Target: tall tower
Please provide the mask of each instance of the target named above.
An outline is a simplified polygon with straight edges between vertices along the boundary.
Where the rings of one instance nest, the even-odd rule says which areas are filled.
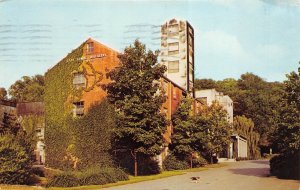
[[[194,97],[195,93],[194,92],[194,30],[190,24],[186,21],[172,19],[161,26],[161,55],[160,53],[161,60],[161,64],[166,65],[167,69],[165,76],[184,89]]]

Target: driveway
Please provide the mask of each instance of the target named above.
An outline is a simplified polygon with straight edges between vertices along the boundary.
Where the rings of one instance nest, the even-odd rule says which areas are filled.
[[[275,177],[269,177],[269,162],[264,160],[258,160],[256,161],[244,161],[231,163],[227,166],[222,168],[215,168],[200,172],[190,172],[183,175],[166,178],[155,180],[120,186],[108,188],[105,189],[110,190],[300,190],[300,182],[296,180],[282,180]],[[191,177],[201,177],[197,183],[191,180]]]

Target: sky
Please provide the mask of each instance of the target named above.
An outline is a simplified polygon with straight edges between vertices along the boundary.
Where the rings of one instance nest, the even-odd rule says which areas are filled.
[[[286,79],[285,74],[298,69],[300,58],[300,0],[180,0],[150,1],[142,0],[138,1],[112,0],[12,0],[0,0],[0,87],[8,88],[23,76],[32,76],[36,74],[43,74],[74,49],[90,37],[120,52],[137,38],[142,42],[146,44],[147,48],[154,50],[159,49],[160,39],[160,26],[170,19],[175,18],[189,21],[195,31],[195,72],[196,78],[210,78],[216,80],[221,80],[227,78],[239,78],[242,73],[251,72],[261,77],[267,81],[282,81]]]

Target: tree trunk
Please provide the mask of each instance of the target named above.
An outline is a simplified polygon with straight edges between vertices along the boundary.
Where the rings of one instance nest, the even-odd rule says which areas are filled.
[[[190,162],[190,167],[192,170],[193,166],[193,155],[191,153]]]
[[[137,155],[135,151],[134,153],[134,174],[136,178],[137,174],[138,168],[137,161]]]
[[[135,150],[131,151],[131,153],[132,157],[133,155],[134,161],[134,175],[136,178],[138,171],[138,166],[137,159],[137,155]]]

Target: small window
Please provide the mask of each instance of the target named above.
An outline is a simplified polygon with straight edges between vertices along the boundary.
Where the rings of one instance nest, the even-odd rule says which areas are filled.
[[[168,73],[175,73],[179,72],[179,61],[169,61],[168,64]]]
[[[179,51],[177,50],[173,51],[168,51],[168,55],[178,55],[179,53]]]
[[[92,53],[94,50],[94,44],[95,43],[91,42],[87,44],[87,51],[88,53]]]
[[[73,80],[73,84],[75,88],[79,88],[84,87],[82,88],[86,87],[86,79],[83,73],[75,73],[74,76]]]
[[[175,43],[168,43],[169,49],[169,51],[172,51],[179,50],[179,43],[177,42],[173,42]]]
[[[74,102],[73,105],[73,115],[74,117],[79,116],[83,116],[84,114],[84,101],[80,101],[78,102]]]

